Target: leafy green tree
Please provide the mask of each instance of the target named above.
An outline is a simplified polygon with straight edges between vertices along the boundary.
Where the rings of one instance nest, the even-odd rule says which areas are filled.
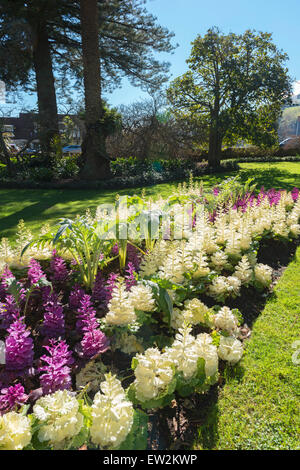
[[[219,167],[222,144],[233,144],[240,140],[262,145],[270,145],[277,140],[277,123],[281,114],[282,106],[288,101],[291,91],[291,83],[285,64],[288,56],[278,49],[272,40],[271,34],[249,30],[240,35],[233,34],[223,35],[218,28],[212,28],[202,38],[200,34],[192,44],[191,54],[187,62],[189,66],[189,71],[174,80],[167,91],[168,98],[173,107],[174,113],[184,118],[199,122],[198,126],[203,128],[203,143],[208,144],[210,166]]]

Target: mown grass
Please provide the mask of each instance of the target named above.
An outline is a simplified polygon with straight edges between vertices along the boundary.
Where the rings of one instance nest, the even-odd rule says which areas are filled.
[[[95,190],[44,190],[0,189],[0,237],[13,237],[19,220],[23,219],[34,234],[38,232],[42,224],[46,223],[53,224],[61,217],[73,217],[77,214],[83,214],[87,208],[94,209],[100,204],[106,204],[114,202],[117,193],[124,195],[141,194],[142,188],[132,188],[118,191],[108,190],[103,191]],[[246,181],[250,177],[255,177],[258,186],[292,189],[295,185],[300,187],[300,163],[249,163],[241,164],[240,176],[242,181]],[[167,196],[178,186],[176,182],[150,186],[146,188],[146,196],[154,198]],[[227,172],[220,174],[202,176],[204,186],[209,187],[236,173]]]
[[[298,356],[299,364],[293,363],[297,358],[296,349],[300,350],[300,325],[299,321],[300,303],[300,248],[298,248],[294,259],[285,271],[263,311],[253,326],[252,336],[248,341],[244,357],[239,365],[234,368],[226,368],[226,384],[220,392],[218,400],[211,403],[206,414],[206,422],[198,429],[198,435],[195,445],[195,449],[233,449],[254,450],[300,449],[300,415],[299,411],[300,387],[300,352]],[[298,340],[298,346],[294,343]]]

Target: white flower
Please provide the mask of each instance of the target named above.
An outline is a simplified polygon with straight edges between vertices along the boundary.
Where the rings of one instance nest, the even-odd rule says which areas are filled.
[[[289,228],[286,223],[285,221],[280,221],[273,225],[273,232],[285,238],[288,238],[289,232]]]
[[[153,296],[152,290],[150,286],[142,284],[137,285],[132,287],[129,294],[129,299],[133,305],[135,309],[142,311],[149,312],[153,311],[155,308],[155,300]]]
[[[193,278],[198,279],[199,277],[203,277],[207,276],[210,272],[210,269],[207,262],[207,258],[202,252],[198,252],[194,257],[193,259],[193,263],[195,267],[192,274]]]
[[[221,271],[226,265],[228,262],[228,258],[226,254],[221,250],[217,250],[211,257],[211,262],[214,267],[217,271]]]
[[[136,357],[138,363],[134,371],[136,379],[134,383],[137,399],[143,402],[158,397],[161,393],[165,391],[167,387],[172,380],[174,375],[174,370],[172,366],[172,362],[166,354],[162,354],[157,348],[148,348],[144,354],[138,354]]]
[[[183,326],[185,319],[183,312],[178,308],[173,308],[172,314],[171,316],[171,320],[170,324],[172,328],[177,330]]]
[[[229,295],[236,296],[240,293],[239,292],[241,285],[241,281],[237,277],[233,276],[226,277],[224,276],[219,276],[214,278],[211,285],[209,287],[209,294],[214,297],[218,298]]]
[[[68,390],[60,390],[52,394],[39,398],[33,408],[33,412],[36,417],[42,424],[42,425],[38,432],[38,437],[41,442],[48,441],[56,448],[62,447],[64,439],[69,439],[77,435],[80,431],[83,425],[83,416],[79,411],[79,404],[76,398]]]
[[[188,323],[195,325],[201,323],[206,323],[208,320],[208,316],[209,308],[197,298],[194,298],[194,299],[186,301],[184,307],[183,316],[187,324]]]
[[[196,373],[197,369],[197,363],[198,357],[195,338],[190,334],[191,327],[183,327],[185,328],[180,328],[178,334],[176,334],[175,340],[172,345],[172,347],[167,349],[165,354],[167,355],[169,359],[173,361],[179,371],[181,371],[185,379],[189,379]]]
[[[227,279],[228,287],[228,291],[230,294],[235,296],[238,295],[241,286],[241,282],[237,277],[233,276],[228,276]]]
[[[243,354],[243,348],[242,344],[239,340],[234,337],[227,337],[221,336],[220,343],[218,350],[218,354],[221,359],[227,361],[232,364],[236,364],[241,358]]]
[[[153,250],[147,253],[142,262],[140,266],[140,277],[148,276],[154,274],[164,261],[169,252],[172,248],[172,244],[167,242],[164,240],[158,240],[155,245]]]
[[[226,294],[228,289],[228,286],[226,277],[222,276],[217,276],[219,277],[214,278],[211,285],[209,287],[209,294],[212,296],[217,298],[222,296]]]
[[[268,287],[271,284],[272,280],[272,268],[267,265],[261,264],[257,264],[254,269],[255,276],[256,280],[264,286]]]
[[[182,254],[179,249],[175,251],[168,255],[165,261],[161,267],[159,272],[161,279],[167,279],[174,283],[181,284],[184,280],[184,273],[186,269],[185,264],[182,259]]]
[[[251,280],[252,274],[252,270],[247,256],[243,256],[242,258],[236,267],[234,274],[234,276],[240,280],[242,284],[248,284]]]
[[[197,355],[205,360],[205,372],[207,377],[213,376],[217,373],[218,369],[218,355],[216,346],[212,344],[212,339],[210,335],[205,333],[202,333],[197,336],[195,344],[196,348]]]
[[[0,450],[21,450],[29,444],[31,440],[31,423],[29,418],[13,411],[7,413],[2,416],[0,414]]]
[[[215,326],[220,329],[223,330],[230,332],[235,330],[237,328],[238,324],[237,318],[235,316],[232,312],[229,307],[223,306],[215,316],[214,319]]]
[[[94,444],[99,445],[103,448],[114,448],[119,446],[126,438],[132,427],[134,410],[131,402],[127,400],[125,393],[119,380],[114,376],[107,374],[105,381],[101,383],[101,388],[102,394],[100,391],[96,394],[91,409],[92,413],[92,424],[90,429],[91,439]]]
[[[134,323],[136,320],[136,316],[133,304],[129,298],[129,294],[126,290],[125,283],[119,282],[117,286],[113,289],[112,293],[112,297],[108,305],[109,310],[105,318],[106,324],[117,325],[125,325]]]
[[[298,224],[291,224],[290,227],[290,232],[293,234],[291,235],[298,236],[300,233],[300,225]]]

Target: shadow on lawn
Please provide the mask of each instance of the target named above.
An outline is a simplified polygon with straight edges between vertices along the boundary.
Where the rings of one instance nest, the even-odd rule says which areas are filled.
[[[300,187],[300,174],[294,174],[288,171],[277,168],[270,167],[266,169],[242,169],[239,174],[242,182],[246,182],[248,178],[255,178],[256,186],[258,190],[263,186],[267,189],[275,188],[276,189],[285,189],[290,191],[295,187]]]

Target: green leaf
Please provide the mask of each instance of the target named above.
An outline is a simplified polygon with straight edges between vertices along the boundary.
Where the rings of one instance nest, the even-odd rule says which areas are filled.
[[[49,442],[43,442],[39,441],[38,436],[38,432],[35,432],[32,437],[31,442],[32,445],[35,450],[50,450],[51,448]]]
[[[125,440],[118,448],[118,450],[146,450],[147,446],[148,422],[148,418],[147,414],[140,410],[135,410],[134,413],[133,424],[130,432],[127,436]]]
[[[69,445],[68,444],[68,449],[78,449],[85,444],[87,444],[89,439],[89,429],[84,426],[83,426],[80,431],[77,435],[73,437]]]

